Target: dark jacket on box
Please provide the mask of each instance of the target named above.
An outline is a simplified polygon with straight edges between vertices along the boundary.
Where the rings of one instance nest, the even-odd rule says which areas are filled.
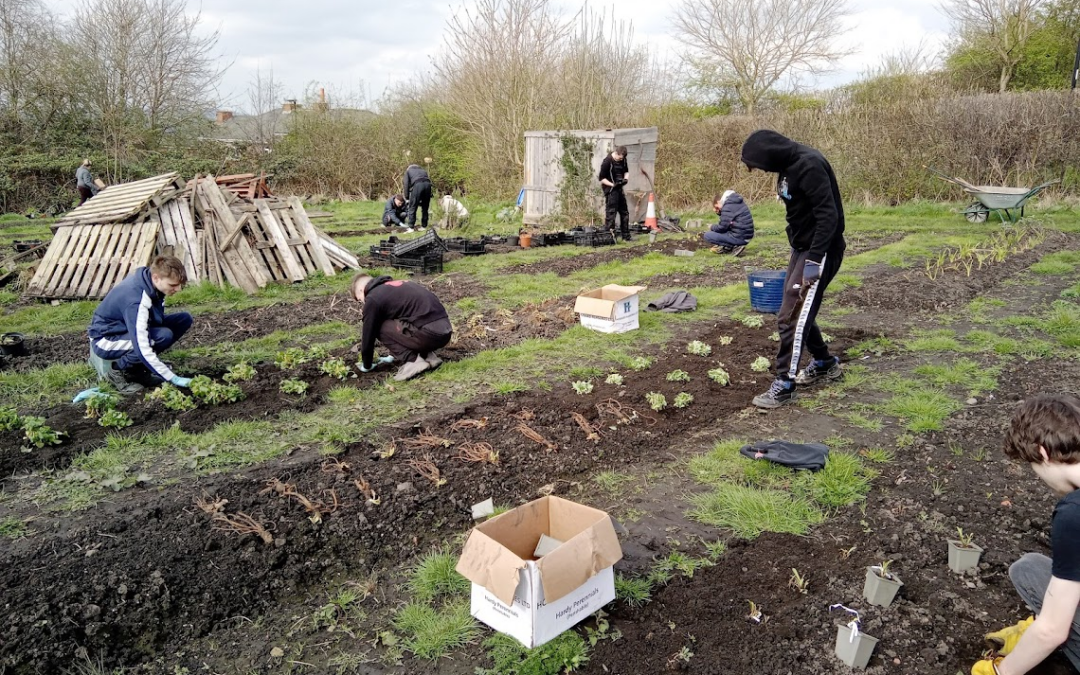
[[[383,322],[395,320],[406,323],[415,328],[421,329],[437,322],[445,322],[445,327],[449,327],[448,315],[444,307],[435,294],[419,284],[403,280],[394,280],[389,276],[384,275],[372,279],[365,288],[361,353],[361,357],[365,368],[371,368],[376,340]]]
[[[712,232],[729,234],[739,240],[744,244],[749,242],[754,237],[754,224],[752,215],[742,196],[737,193],[732,193],[723,202],[717,223],[710,227]]]
[[[795,251],[809,253],[810,259],[820,262],[826,254],[842,252],[846,247],[844,239],[845,220],[840,192],[831,165],[818,150],[792,140],[772,130],[757,130],[749,136],[742,149],[742,160],[748,167],[778,174],[777,193],[786,206],[787,232],[789,243]]]

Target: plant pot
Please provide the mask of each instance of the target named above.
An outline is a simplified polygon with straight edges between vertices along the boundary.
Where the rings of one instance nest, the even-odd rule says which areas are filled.
[[[837,638],[835,646],[835,654],[842,662],[851,667],[859,669],[865,669],[879,640],[860,632],[851,640],[851,627],[846,625],[838,626]]]
[[[5,333],[0,336],[0,352],[6,356],[14,356],[12,357],[25,356],[28,352],[24,340],[24,336],[20,333]]]
[[[948,540],[948,565],[951,570],[956,573],[961,574],[970,570],[977,568],[983,551],[981,547],[973,544],[969,547],[963,547],[958,540]]]
[[[903,583],[899,578],[893,575],[891,579],[879,575],[877,566],[872,566],[867,568],[863,592],[863,596],[870,604],[882,607],[889,607]]]
[[[514,235],[506,237],[506,242],[511,246],[519,246],[519,236]]]
[[[526,233],[519,236],[519,245],[523,248],[530,248],[532,239],[531,235]]]
[[[656,232],[650,232],[649,235],[649,243],[655,243],[656,239]]]

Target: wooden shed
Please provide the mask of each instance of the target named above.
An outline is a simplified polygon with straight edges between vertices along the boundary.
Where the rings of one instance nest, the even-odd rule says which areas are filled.
[[[555,212],[560,183],[564,175],[560,163],[562,152],[561,135],[568,134],[591,140],[593,144],[592,162],[593,166],[593,181],[599,195],[599,183],[595,177],[603,160],[614,147],[626,146],[629,169],[628,183],[625,189],[631,218],[636,221],[644,217],[648,193],[655,190],[655,168],[658,134],[657,127],[644,128],[559,131],[531,131],[525,133],[524,190],[522,205],[525,224],[538,224],[545,217]],[[602,197],[597,197],[597,209],[603,215]]]

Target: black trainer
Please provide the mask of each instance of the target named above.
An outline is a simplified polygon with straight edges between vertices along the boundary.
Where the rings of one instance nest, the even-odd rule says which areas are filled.
[[[841,379],[843,375],[839,357],[833,356],[831,359],[823,362],[812,360],[809,365],[799,372],[795,380],[798,385],[812,385],[824,379],[835,381]]]
[[[794,383],[789,382],[779,379],[773,381],[768,391],[755,397],[752,402],[754,406],[766,409],[774,409],[790,403],[794,401],[796,397],[795,391],[796,387]]]
[[[735,257],[740,257],[746,249],[746,245],[741,245],[735,247],[731,249],[730,253]]]

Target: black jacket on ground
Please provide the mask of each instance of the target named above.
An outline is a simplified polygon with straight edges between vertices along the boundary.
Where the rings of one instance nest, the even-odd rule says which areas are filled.
[[[381,325],[386,321],[398,320],[406,322],[419,329],[441,319],[448,320],[448,315],[443,305],[433,293],[419,284],[403,280],[395,280],[386,275],[373,278],[365,288],[365,298],[363,311],[361,356],[365,368],[371,368],[375,344]]]
[[[599,180],[607,179],[615,185],[615,189],[622,189],[621,181],[626,180],[629,169],[626,157],[623,157],[620,161],[615,161],[610,153],[609,153],[602,162],[597,178]],[[605,193],[612,189],[607,186],[602,186]]]
[[[384,225],[392,223],[402,226],[407,208],[407,201],[404,201],[399,207],[395,202],[393,195],[387,202],[385,206],[382,221]]]
[[[792,140],[772,130],[757,130],[749,136],[742,148],[742,160],[748,167],[778,173],[777,192],[786,205],[787,232],[790,245],[797,251],[809,251],[812,260],[819,262],[828,253],[841,252],[847,247],[843,236],[845,221],[841,197],[834,173],[829,163],[818,150]]]
[[[712,232],[727,233],[743,241],[748,242],[754,237],[754,223],[751,213],[742,196],[737,193],[731,193],[723,203],[717,223],[710,228]]]
[[[411,164],[407,169],[404,176],[403,195],[408,201],[412,187],[420,183],[425,182],[430,184],[430,178],[427,170],[415,164]]]

